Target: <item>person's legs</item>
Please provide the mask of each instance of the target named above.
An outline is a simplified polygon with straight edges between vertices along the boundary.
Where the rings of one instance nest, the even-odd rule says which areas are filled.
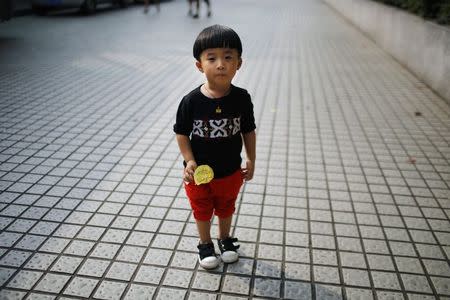
[[[193,14],[193,18],[197,18],[199,17],[200,5],[200,0],[195,0],[196,4],[195,3],[196,7],[196,11],[194,15]]]
[[[225,218],[219,218],[219,237],[217,241],[218,246],[221,253],[221,258],[224,263],[232,263],[236,262],[239,258],[238,250],[240,246],[237,238],[232,238],[230,235],[230,230],[232,222],[232,215]]]
[[[214,245],[211,239],[210,232],[211,225],[210,221],[214,210],[210,195],[211,191],[208,185],[196,185],[193,183],[185,183],[184,187],[191,206],[193,211],[194,218],[195,218],[200,241],[197,247],[198,249],[198,259],[201,267],[208,269],[214,269],[219,265],[220,261],[215,254]]]
[[[215,215],[217,215],[219,219],[219,234],[217,243],[221,252],[222,261],[226,263],[231,263],[235,262],[240,258],[237,251],[239,247],[238,240],[239,239],[230,237],[230,232],[233,214],[235,210],[235,203],[241,187],[243,183],[243,178],[240,170],[238,170],[230,176],[215,180],[211,186],[214,196],[214,201]]]
[[[222,240],[227,238],[230,236],[230,232],[232,221],[232,217],[233,217],[232,215],[226,218],[219,218],[218,225],[219,223],[219,229],[218,238]]]
[[[210,17],[211,15],[211,5],[209,0],[204,0],[205,4],[206,2],[207,8],[207,16]]]
[[[211,225],[210,221],[206,221],[196,220],[196,223],[199,235],[200,241],[200,243],[204,244],[212,242],[210,232]]]
[[[160,0],[153,0],[156,1],[156,6],[158,13],[160,10]]]
[[[188,0],[189,9],[188,11],[188,15],[191,16],[192,16],[193,12],[192,14],[192,8],[193,0]]]
[[[144,0],[144,13],[147,13],[148,12],[149,0]]]

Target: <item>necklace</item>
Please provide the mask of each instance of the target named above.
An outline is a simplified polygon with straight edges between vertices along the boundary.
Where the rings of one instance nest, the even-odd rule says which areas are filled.
[[[217,99],[217,97],[214,97],[211,92],[206,86],[206,84],[203,85],[204,89],[210,98],[215,99]],[[218,104],[215,110],[216,113],[220,114],[222,111],[222,109],[221,109],[219,104]],[[231,88],[226,91],[226,93],[221,97],[228,95],[231,89]]]

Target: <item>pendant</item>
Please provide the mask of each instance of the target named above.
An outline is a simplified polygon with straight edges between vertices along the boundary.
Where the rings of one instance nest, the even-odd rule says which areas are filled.
[[[215,111],[217,112],[215,113],[221,113],[222,111],[220,107],[221,106],[218,106]]]

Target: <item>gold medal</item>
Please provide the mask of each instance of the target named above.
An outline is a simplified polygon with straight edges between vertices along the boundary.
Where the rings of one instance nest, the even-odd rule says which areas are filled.
[[[210,166],[206,165],[201,165],[197,167],[194,174],[194,180],[196,185],[204,184],[208,183],[214,178],[214,174],[213,170]]]
[[[220,107],[221,106],[217,106],[216,111],[215,109],[216,113],[221,113],[222,111]]]

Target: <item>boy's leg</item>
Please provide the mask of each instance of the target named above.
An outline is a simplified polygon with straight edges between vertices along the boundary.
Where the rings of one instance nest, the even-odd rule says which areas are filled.
[[[233,217],[232,215],[226,218],[219,218],[218,225],[219,223],[219,234],[218,238],[222,240],[227,238],[230,236],[230,232],[232,221],[232,217]]]
[[[185,183],[184,187],[188,198],[193,211],[194,218],[195,218],[200,241],[197,247],[198,249],[198,259],[201,267],[208,269],[214,269],[219,265],[220,261],[216,255],[214,247],[214,244],[211,239],[210,232],[211,225],[210,221],[213,213],[213,204],[209,196],[210,190],[208,186],[198,186],[194,184]]]
[[[239,255],[237,251],[239,248],[238,239],[230,237],[230,232],[232,221],[232,215],[225,218],[219,218],[219,237],[217,242],[221,253],[221,258],[224,263],[234,263],[239,259]]]
[[[235,203],[241,187],[243,183],[243,179],[241,170],[238,170],[230,176],[213,181],[212,188],[214,196],[214,201],[215,215],[217,215],[219,219],[219,234],[218,243],[221,253],[222,261],[226,263],[232,263],[237,261],[239,257],[237,250],[239,246],[237,238],[231,238],[230,233],[233,214],[235,210]]]
[[[210,232],[211,225],[210,221],[206,221],[196,220],[196,223],[199,235],[200,240],[202,244],[210,243],[212,242]]]

